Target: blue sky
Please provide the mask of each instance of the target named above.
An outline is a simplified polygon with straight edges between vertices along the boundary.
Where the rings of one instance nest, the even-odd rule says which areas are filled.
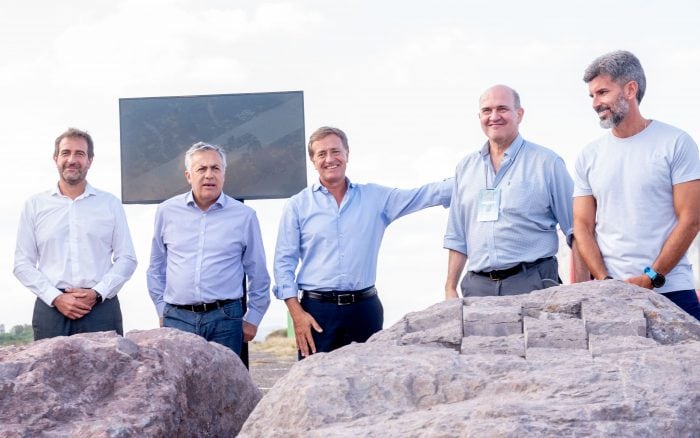
[[[494,83],[505,83],[519,90],[526,115],[520,129],[525,138],[557,150],[571,169],[577,153],[587,143],[602,134],[580,76],[587,64],[599,54],[625,48],[638,55],[647,73],[648,91],[641,108],[643,115],[677,125],[699,140],[698,115],[700,56],[700,3],[693,1],[516,1],[488,2],[454,1],[223,1],[158,0],[30,2],[3,2],[0,7],[0,85],[3,122],[0,126],[6,153],[12,154],[0,176],[6,192],[0,230],[0,281],[5,299],[0,311],[0,324],[30,323],[34,296],[11,275],[17,219],[25,198],[48,188],[58,179],[51,157],[54,137],[69,125],[89,130],[96,140],[96,157],[88,179],[96,187],[120,194],[118,98],[125,97],[304,90],[307,134],[320,125],[338,125],[348,133],[351,149],[348,175],[356,182],[373,182],[406,188],[451,175],[458,160],[485,141],[476,117],[478,94]],[[442,299],[446,257],[441,245],[447,214],[438,207],[400,220],[388,228],[382,250],[377,284],[385,306],[387,324]],[[127,329],[156,327],[157,319],[144,285],[155,206],[125,206],[140,263],[136,273],[120,294]],[[261,220],[268,258],[272,259],[278,219],[284,201],[251,201]],[[284,326],[283,304],[275,303],[262,325]]]

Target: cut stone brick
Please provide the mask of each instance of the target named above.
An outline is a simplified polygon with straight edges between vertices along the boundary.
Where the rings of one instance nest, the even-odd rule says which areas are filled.
[[[647,329],[647,321],[641,309],[633,306],[616,306],[612,307],[596,302],[586,301],[582,303],[582,318],[585,323],[588,334],[615,336],[641,336],[646,337]]]
[[[551,348],[584,349],[588,349],[588,343],[586,330],[583,321],[577,318],[572,318],[568,317],[559,319],[552,316],[557,314],[551,314],[546,316],[553,319],[538,319],[527,317],[524,318],[524,332],[526,340],[526,346],[528,349],[532,347]]]
[[[488,354],[513,355],[525,357],[525,342],[524,337],[521,333],[520,335],[504,336],[468,336],[462,339],[461,350],[461,354]]]
[[[528,347],[526,351],[526,361],[545,362],[550,366],[555,363],[560,362],[573,364],[579,361],[587,362],[593,359],[589,350],[561,348],[530,348]]]
[[[652,348],[659,345],[657,342],[649,338],[638,336],[613,336],[589,334],[589,349],[593,357],[614,353]]]
[[[464,336],[507,336],[511,335],[522,334],[522,323],[521,308],[518,306],[465,306],[463,309],[463,330]]]

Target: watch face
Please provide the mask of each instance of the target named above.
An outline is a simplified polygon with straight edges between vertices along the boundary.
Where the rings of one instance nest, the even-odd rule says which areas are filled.
[[[653,280],[652,279],[652,284],[654,288],[659,288],[663,286],[664,286],[666,280],[664,276],[661,274],[657,274]]]

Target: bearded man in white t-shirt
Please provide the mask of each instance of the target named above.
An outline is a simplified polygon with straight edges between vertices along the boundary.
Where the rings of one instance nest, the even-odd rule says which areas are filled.
[[[644,118],[638,107],[645,93],[646,79],[639,60],[629,51],[616,51],[597,58],[586,70],[583,77],[588,86],[593,108],[599,116],[601,127],[612,130],[584,148],[577,160],[574,178],[574,231],[581,256],[595,279],[618,279],[661,293],[700,321],[700,307],[694,286],[694,277],[686,253],[696,236],[700,226],[700,161],[697,145],[689,135],[681,130],[660,121]]]

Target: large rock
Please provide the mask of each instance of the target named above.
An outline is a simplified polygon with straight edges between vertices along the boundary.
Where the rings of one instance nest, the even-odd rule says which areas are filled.
[[[353,436],[388,437],[439,436],[700,436],[700,324],[661,295],[617,281],[604,281],[557,287],[518,296],[454,299],[408,315],[394,326],[375,335],[366,344],[353,344],[330,353],[313,355],[294,366],[260,402],[243,427],[240,436],[330,437]]]
[[[26,346],[0,349],[0,437],[45,436],[97,437],[234,436],[261,397],[240,359],[230,350],[220,345],[207,342],[201,337],[173,329],[163,329],[128,333],[124,339],[112,332],[93,333],[42,340]]]

